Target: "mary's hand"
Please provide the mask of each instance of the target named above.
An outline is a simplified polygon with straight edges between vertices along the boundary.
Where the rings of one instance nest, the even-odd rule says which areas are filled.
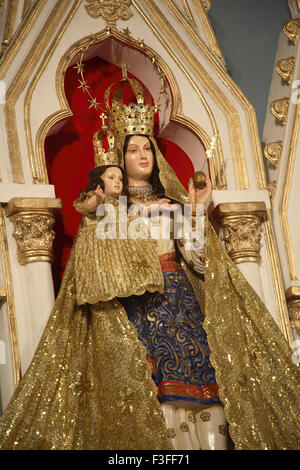
[[[160,209],[168,211],[173,211],[177,209],[177,206],[171,203],[170,204],[170,199],[164,198],[162,198],[158,200],[153,202],[149,205],[149,209],[148,213],[152,212],[151,211],[151,210],[155,212],[156,208],[158,212],[159,208]]]
[[[161,198],[161,199],[154,201],[149,202],[145,205],[141,205],[140,210],[141,214],[144,216],[150,215],[150,214],[154,215],[158,214],[159,210],[173,211],[177,209],[176,205],[170,203],[170,199],[165,198]]]
[[[197,204],[203,204],[205,205],[209,200],[211,196],[212,189],[212,185],[210,180],[209,177],[206,177],[206,186],[202,189],[195,189],[192,177],[189,182],[188,189],[189,202],[193,207]]]

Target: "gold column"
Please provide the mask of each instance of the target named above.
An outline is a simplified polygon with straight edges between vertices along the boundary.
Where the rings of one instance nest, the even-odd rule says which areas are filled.
[[[60,199],[46,198],[12,198],[9,202],[6,209],[6,214],[14,224],[14,230],[13,235],[16,240],[18,248],[18,262],[23,265],[28,263],[40,261],[52,262],[54,258],[52,246],[55,235],[53,230],[53,226],[57,212],[61,209],[62,204]]]
[[[292,286],[286,290],[286,296],[289,314],[290,319],[292,327],[296,330],[296,331],[300,336],[300,286]]]
[[[221,239],[224,241],[226,249],[229,255],[235,263],[254,262],[258,263],[260,259],[261,221],[266,217],[266,207],[264,202],[240,202],[236,203],[220,203],[215,209],[213,214],[219,225],[222,232]]]

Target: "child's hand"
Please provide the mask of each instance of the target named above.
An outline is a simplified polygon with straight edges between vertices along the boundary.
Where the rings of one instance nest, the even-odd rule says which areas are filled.
[[[99,184],[94,192],[95,196],[96,196],[97,204],[98,205],[102,203],[104,198],[104,193]]]

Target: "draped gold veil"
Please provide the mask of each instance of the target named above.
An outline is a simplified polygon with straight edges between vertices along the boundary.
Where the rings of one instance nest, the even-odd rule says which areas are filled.
[[[206,223],[206,260],[205,283],[205,328],[211,353],[211,361],[216,373],[216,377],[231,436],[237,449],[300,449],[300,380],[299,367],[292,362],[293,352],[264,304],[222,247],[208,217]],[[163,157],[154,138],[150,137],[156,149],[157,162],[160,170],[160,178],[168,197],[182,203],[188,202],[187,193],[173,170]],[[202,281],[191,274],[193,287],[203,290]],[[124,137],[121,143],[123,149]],[[188,266],[185,271],[189,274]]]

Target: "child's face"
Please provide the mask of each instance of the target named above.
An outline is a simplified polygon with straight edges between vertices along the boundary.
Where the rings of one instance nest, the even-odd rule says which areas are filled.
[[[122,193],[123,185],[123,178],[122,171],[117,167],[110,167],[105,170],[105,171],[101,176],[102,181],[103,179],[104,185],[104,195],[106,196],[110,196],[117,197]]]

